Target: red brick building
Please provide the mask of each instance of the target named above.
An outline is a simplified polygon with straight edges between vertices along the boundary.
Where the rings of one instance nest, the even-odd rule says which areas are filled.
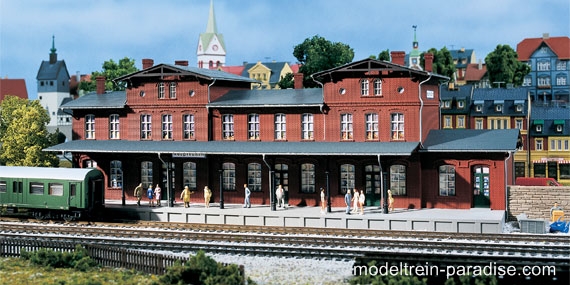
[[[143,70],[117,79],[128,84],[127,92],[99,92],[86,95],[63,106],[73,112],[74,141],[52,147],[46,150],[72,152],[74,160],[81,167],[98,167],[105,173],[107,184],[106,199],[131,198],[133,188],[141,182],[146,186],[160,184],[166,199],[178,198],[185,185],[198,193],[192,197],[192,202],[203,203],[202,189],[207,185],[214,191],[213,202],[243,203],[243,184],[248,184],[252,192],[252,204],[270,204],[276,185],[283,184],[289,204],[314,206],[319,204],[321,188],[327,189],[332,207],[344,207],[344,192],[355,188],[366,192],[366,205],[379,205],[389,188],[395,196],[395,208],[456,208],[489,207],[493,209],[506,209],[505,189],[512,177],[512,154],[516,149],[519,130],[439,130],[440,84],[449,79],[431,72],[432,56],[426,55],[425,71],[404,67],[404,53],[393,52],[393,62],[365,59],[311,75],[323,88],[276,90],[250,90],[251,79],[219,71],[188,67],[186,62],[153,65],[152,60],[143,60]]]

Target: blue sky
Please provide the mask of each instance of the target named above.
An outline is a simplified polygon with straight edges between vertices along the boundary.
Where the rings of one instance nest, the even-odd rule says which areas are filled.
[[[296,62],[292,54],[294,46],[315,35],[319,35],[333,42],[341,42],[354,48],[356,61],[386,49],[410,52],[413,39],[413,25],[417,25],[417,34],[420,50],[424,51],[430,48],[474,49],[477,59],[482,59],[499,44],[508,44],[515,50],[517,44],[525,38],[541,37],[544,32],[554,36],[570,36],[570,0],[480,0],[476,1],[432,0],[309,0],[214,0],[218,32],[224,35],[227,51],[227,65],[240,65],[244,62],[271,61]],[[124,0],[83,1],[78,0],[0,0],[0,77],[5,78],[22,78],[26,80],[29,96],[34,100],[37,96],[36,75],[42,60],[48,60],[53,36],[59,59],[65,60],[70,75],[102,70],[103,62],[112,59],[116,61],[125,57],[133,58],[140,70],[142,58],[152,58],[157,63],[172,63],[176,60],[187,60],[195,67],[198,37],[206,28],[210,0],[164,0],[160,1]]]

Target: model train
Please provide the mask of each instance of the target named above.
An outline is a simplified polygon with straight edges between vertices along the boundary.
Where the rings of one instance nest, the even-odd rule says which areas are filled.
[[[58,168],[36,167],[0,166],[0,205],[3,211],[10,213],[28,213],[38,219],[57,219],[72,220],[91,215],[104,208],[104,193],[103,174],[99,170],[91,168]]]

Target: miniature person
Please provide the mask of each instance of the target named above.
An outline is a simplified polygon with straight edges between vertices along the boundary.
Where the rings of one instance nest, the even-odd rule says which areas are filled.
[[[155,200],[156,198],[156,204],[157,206],[161,206],[161,189],[159,185],[160,184],[157,184],[154,190]]]
[[[388,212],[390,212],[394,210],[394,198],[393,198],[391,190],[386,191],[388,192]]]
[[[134,193],[134,195],[137,199],[137,205],[140,206],[140,202],[142,198],[142,183],[141,183],[135,188]]]
[[[365,202],[365,196],[363,190],[361,190],[359,197],[360,213],[360,215],[363,215],[363,211]]]
[[[346,212],[346,214],[350,215],[350,209],[352,197],[351,192],[350,190],[347,190],[345,196]]]
[[[245,195],[244,202],[244,208],[251,208],[250,199],[251,192],[249,188],[248,189],[247,184],[244,184]]]
[[[147,190],[147,197],[149,200],[149,207],[154,207],[154,191],[152,187],[152,184],[149,184],[149,186]]]
[[[205,185],[204,190],[205,207],[208,208],[209,208],[210,201],[212,194],[212,192],[208,186],[206,186]]]
[[[357,189],[353,189],[354,193],[352,198],[353,202],[353,207],[352,211],[353,213],[357,213],[359,208],[358,206],[359,202],[359,194]]]
[[[325,212],[325,193],[323,188],[320,188],[321,192],[320,194],[321,204],[321,214],[324,214]]]
[[[283,185],[278,185],[278,187],[276,190],[276,196],[278,207],[286,207],[285,205],[284,194],[284,190],[282,186]]]
[[[185,186],[184,190],[182,191],[180,199],[182,199],[184,203],[185,208],[188,208],[190,205],[190,197],[192,193],[189,189],[188,186]]]
[[[562,210],[562,206],[561,208],[558,204],[558,202],[555,202],[553,207],[551,208],[550,213],[551,221],[554,221],[553,213],[554,211],[558,211]]]

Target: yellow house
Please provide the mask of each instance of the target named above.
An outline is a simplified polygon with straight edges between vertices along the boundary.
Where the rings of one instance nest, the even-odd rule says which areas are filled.
[[[268,62],[264,63],[258,62],[254,64],[253,63],[249,64],[249,63],[244,64],[244,69],[242,73],[242,76],[251,78],[260,81],[261,85],[258,83],[252,83],[252,89],[280,89],[277,83],[288,73],[293,73],[293,71],[289,64],[285,62]]]

